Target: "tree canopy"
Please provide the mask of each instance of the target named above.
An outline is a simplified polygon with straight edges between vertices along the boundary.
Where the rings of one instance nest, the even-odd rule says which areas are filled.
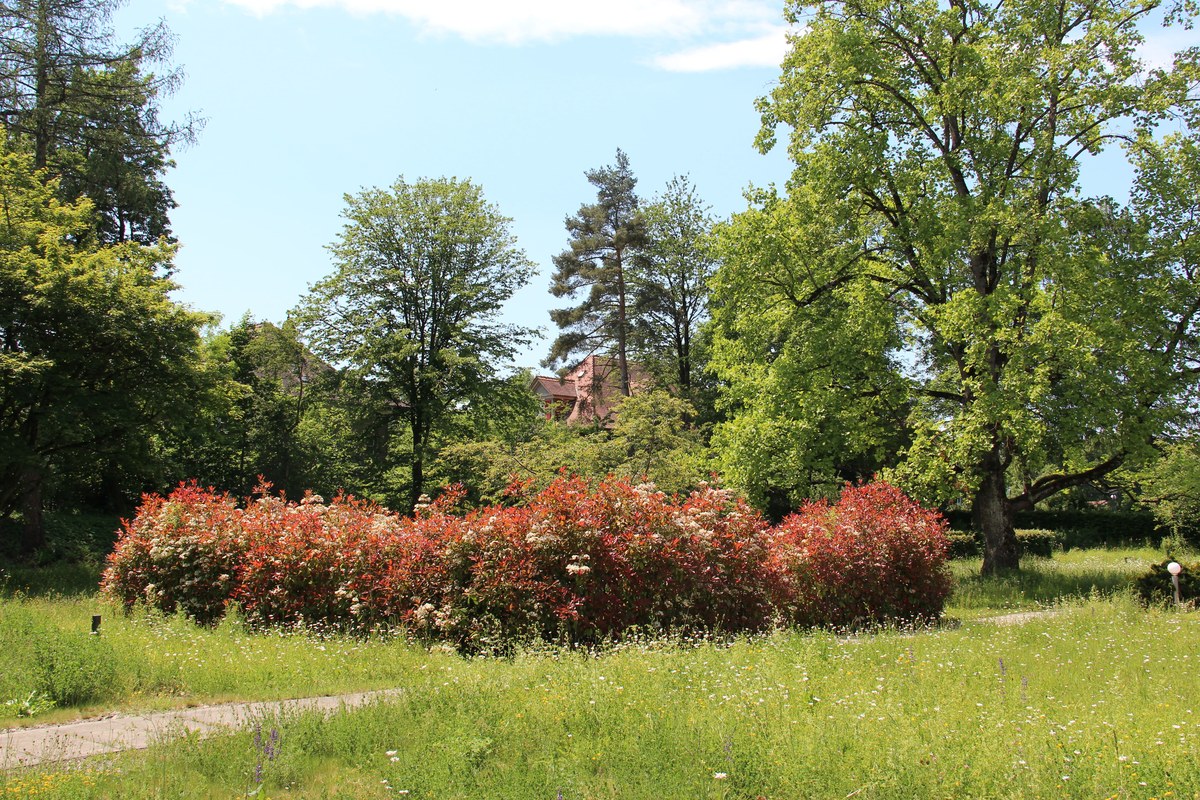
[[[780,124],[789,127],[788,152],[795,166],[786,198],[767,192],[726,231],[726,265],[720,280],[718,372],[730,384],[735,420],[724,430],[735,451],[750,451],[778,428],[813,446],[829,437],[869,454],[890,420],[900,414],[910,440],[895,473],[932,500],[969,499],[985,540],[985,573],[1018,564],[1011,513],[1140,457],[1192,384],[1198,286],[1145,235],[1146,220],[1108,199],[1086,200],[1078,194],[1081,162],[1118,140],[1151,137],[1155,125],[1188,100],[1196,77],[1198,50],[1182,53],[1173,69],[1148,69],[1137,57],[1141,23],[1157,4],[1137,2],[895,2],[891,0],[816,0],[788,4],[789,20],[805,27],[794,37],[777,87],[758,104],[764,121],[758,145],[770,149]],[[739,408],[757,408],[756,383],[776,405],[748,418]],[[769,321],[755,331],[755,314]]]
[[[660,372],[663,385],[673,385],[690,398],[704,366],[700,346],[700,329],[708,314],[708,282],[716,269],[717,261],[708,238],[716,222],[687,176],[677,176],[641,210],[645,228],[645,244],[632,260],[635,267],[631,281],[634,299],[631,327],[639,360]]]
[[[623,395],[630,395],[629,352],[633,289],[629,274],[632,257],[645,242],[644,221],[638,210],[635,179],[625,153],[618,149],[614,165],[585,172],[587,179],[597,190],[597,202],[582,205],[576,215],[566,218],[565,224],[570,235],[569,248],[554,258],[555,272],[552,277],[551,292],[554,296],[575,298],[580,292],[585,294],[578,306],[551,310],[551,318],[562,331],[554,341],[545,364],[569,366],[572,359],[599,352],[612,354],[616,360]]]
[[[314,286],[297,312],[298,325],[315,352],[334,365],[348,368],[382,399],[395,418],[406,421],[410,509],[424,492],[425,466],[434,452],[436,435],[459,414],[472,407],[495,402],[511,390],[498,371],[529,338],[532,332],[499,319],[503,304],[529,279],[534,268],[509,232],[510,220],[485,200],[479,186],[452,178],[424,179],[410,184],[400,177],[389,190],[373,189],[346,196],[345,225],[330,249],[337,271]]]
[[[175,285],[160,275],[169,270],[172,246],[99,245],[94,234],[91,205],[86,200],[67,204],[56,199],[57,186],[33,170],[30,155],[0,151],[0,340],[0,516],[22,510],[25,528],[23,550],[33,550],[41,544],[43,495],[56,473],[98,471],[113,462],[131,463],[150,458],[155,433],[172,420],[183,418],[193,393],[199,328],[207,318],[175,304],[168,295]]]
[[[175,206],[173,195],[161,178],[171,163],[170,147],[191,140],[201,121],[190,117],[179,123],[162,122],[158,115],[158,101],[178,87],[182,72],[168,64],[174,40],[163,22],[144,28],[131,44],[117,43],[110,21],[121,0],[21,0],[0,4],[0,25],[5,33],[0,44],[0,119],[7,133],[31,149],[34,167],[60,179],[59,192],[67,201],[87,196],[95,208],[94,220],[102,240],[109,243],[131,240],[149,244],[170,233],[169,213]]]

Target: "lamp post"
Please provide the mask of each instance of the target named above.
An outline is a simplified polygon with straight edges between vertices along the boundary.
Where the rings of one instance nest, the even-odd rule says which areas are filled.
[[[1174,590],[1175,601],[1177,606],[1182,605],[1181,598],[1179,576],[1182,570],[1181,566],[1178,562],[1172,561],[1167,566],[1167,570],[1170,574]]]

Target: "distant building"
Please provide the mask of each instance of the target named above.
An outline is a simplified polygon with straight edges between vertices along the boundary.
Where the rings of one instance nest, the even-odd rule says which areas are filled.
[[[571,368],[562,376],[538,376],[532,379],[531,388],[540,399],[547,419],[555,419],[569,423],[598,423],[605,426],[611,425],[615,413],[613,409],[622,395],[619,365],[615,357],[590,355]],[[648,378],[641,368],[629,363],[631,390],[635,392],[649,384]]]

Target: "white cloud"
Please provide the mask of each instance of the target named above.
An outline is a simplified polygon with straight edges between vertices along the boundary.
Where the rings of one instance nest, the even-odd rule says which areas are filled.
[[[664,70],[676,72],[699,72],[746,67],[778,67],[787,53],[787,27],[780,27],[764,35],[737,41],[700,46],[656,58],[654,64]]]
[[[590,35],[687,38],[706,36],[746,36],[778,23],[781,13],[775,0],[508,0],[502,3],[495,0],[224,0],[258,15],[266,15],[289,6],[300,8],[338,8],[354,14],[389,14],[403,17],[427,32],[457,35],[469,41],[517,44],[533,41],[551,41]]]

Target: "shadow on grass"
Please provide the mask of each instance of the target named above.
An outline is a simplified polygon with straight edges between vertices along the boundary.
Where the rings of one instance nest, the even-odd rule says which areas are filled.
[[[11,596],[18,593],[31,597],[89,595],[97,591],[106,555],[112,550],[120,520],[114,514],[47,512],[46,517],[46,546],[31,556],[22,557],[16,551],[20,521],[16,519],[0,520],[0,596]]]
[[[98,591],[103,566],[99,563],[72,563],[60,562],[43,566],[0,565],[0,598],[11,597],[17,594],[32,598],[61,596],[66,597],[93,595]]]
[[[1061,563],[1054,559],[1026,558],[1021,570],[984,577],[979,574],[977,560],[969,571],[958,564],[955,589],[948,602],[951,613],[970,616],[999,611],[1021,611],[1047,607],[1067,598],[1110,595],[1131,590],[1136,577],[1144,572],[1150,565],[1141,558],[1114,556],[1110,561],[1095,564]]]

